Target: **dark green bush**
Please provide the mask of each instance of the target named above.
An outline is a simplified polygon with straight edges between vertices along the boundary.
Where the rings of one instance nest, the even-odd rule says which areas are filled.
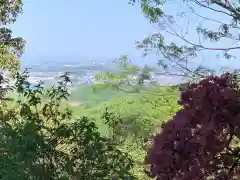
[[[110,179],[114,176],[118,179],[123,179],[127,176],[131,179],[136,179],[131,173],[132,165],[132,161],[128,154],[121,152],[112,138],[103,137],[99,132],[94,120],[85,117],[72,121],[73,117],[71,112],[68,108],[62,109],[61,103],[68,98],[67,85],[70,81],[66,75],[62,76],[62,81],[49,90],[45,91],[41,84],[31,88],[26,80],[27,76],[18,74],[16,77],[16,89],[18,94],[24,96],[13,105],[9,106],[9,103],[2,103],[0,109],[0,116],[1,120],[0,129],[0,179],[12,180],[19,179],[26,180],[37,179],[41,180],[68,179],[86,179],[95,180]]]

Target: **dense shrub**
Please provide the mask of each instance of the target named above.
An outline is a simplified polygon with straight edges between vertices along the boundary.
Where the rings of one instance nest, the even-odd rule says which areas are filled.
[[[175,116],[166,123],[162,125],[162,129],[160,133],[156,135],[146,158],[146,162],[149,166],[148,172],[150,177],[155,177],[160,180],[174,180],[178,179],[185,180],[209,180],[213,179],[226,180],[230,180],[239,179],[240,169],[240,146],[238,146],[240,135],[240,90],[234,78],[231,74],[225,74],[219,77],[215,76],[203,80],[198,83],[190,84],[181,94],[180,104],[184,108],[177,112]]]
[[[68,98],[67,85],[69,81],[68,77],[64,75],[62,81],[55,87],[46,91],[44,95],[44,88],[40,85],[33,87],[26,81],[27,76],[23,75],[18,75],[16,85],[17,92],[23,96],[15,105],[8,107],[8,103],[3,104],[0,109],[0,116],[1,120],[0,127],[0,179],[4,179],[9,180],[13,179],[26,180],[37,179],[41,180],[68,179],[77,179],[81,180],[85,179],[98,180],[103,179],[110,180],[113,176],[119,179],[123,179],[127,176],[130,180],[136,178],[131,174],[132,162],[131,158],[127,154],[120,151],[114,141],[110,138],[103,137],[98,131],[94,121],[86,117],[80,118],[72,122],[73,117],[69,109],[61,107],[63,100]]]

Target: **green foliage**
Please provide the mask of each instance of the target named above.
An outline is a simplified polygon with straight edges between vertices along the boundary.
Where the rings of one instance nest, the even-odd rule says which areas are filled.
[[[178,98],[176,90],[170,92],[170,88],[161,88],[161,90],[157,89],[152,90],[152,91],[145,94],[140,95],[134,94],[136,95],[130,95],[117,99],[113,100],[113,101],[106,105],[109,111],[114,112],[122,119],[122,123],[118,129],[121,133],[123,135],[138,141],[139,140],[148,139],[150,134],[154,131],[155,126],[162,123],[167,117],[171,116],[172,112],[176,111],[178,107],[175,103]]]
[[[238,0],[212,0],[208,1],[194,0],[171,1],[165,0],[130,0],[130,3],[135,4],[136,2],[140,4],[143,15],[158,28],[157,32],[144,39],[141,41],[137,41],[137,48],[142,50],[144,55],[154,54],[158,58],[160,67],[159,74],[175,76],[180,76],[190,81],[197,81],[208,76],[221,73],[221,69],[215,66],[214,69],[205,64],[193,60],[198,59],[198,55],[202,56],[206,51],[212,62],[217,63],[220,58],[228,60],[235,58],[237,54],[233,51],[240,49],[239,45],[233,45],[239,43],[239,38],[240,4]],[[210,18],[205,14],[213,14]],[[182,7],[176,9],[174,7]],[[171,6],[174,6],[173,11]]]
[[[143,138],[144,134],[147,136],[149,133],[153,132],[153,128],[155,128],[156,124],[161,124],[164,120],[169,118],[180,108],[177,104],[178,96],[178,88],[164,87],[156,87],[146,92],[144,91],[139,93],[123,94],[118,94],[118,97],[113,98],[107,101],[105,100],[92,106],[88,108],[78,107],[73,108],[75,114],[78,115],[83,114],[95,118],[100,128],[104,132],[106,132],[106,127],[104,124],[104,120],[102,117],[106,110],[107,107],[107,113],[112,113],[114,117],[120,121],[117,127],[117,132],[126,137],[135,139],[139,138]],[[105,91],[107,92],[111,91],[106,89]],[[82,91],[80,89],[79,93]]]
[[[22,0],[4,0],[4,1],[2,0],[0,4],[1,4],[0,8],[1,16],[0,22],[5,25],[9,23],[15,22],[18,15],[18,14],[22,12],[22,4],[23,6]]]
[[[159,87],[158,86],[148,91],[143,91],[139,93],[132,93],[118,94],[119,96],[106,101],[105,100],[88,108],[78,107],[73,107],[73,113],[77,115],[83,114],[88,117],[96,118],[96,123],[101,133],[106,137],[112,137],[123,151],[129,153],[134,160],[134,164],[133,171],[139,179],[147,179],[143,172],[144,167],[142,163],[146,154],[149,142],[148,141],[158,130],[162,123],[173,116],[181,107],[177,103],[179,96],[178,87]],[[108,93],[111,89],[111,88],[101,91]],[[97,91],[96,94],[101,95]]]
[[[102,136],[99,132],[94,120],[84,117],[72,121],[73,117],[71,111],[67,108],[60,106],[68,96],[67,85],[70,81],[66,75],[62,76],[62,81],[58,82],[58,85],[46,91],[44,95],[44,88],[40,85],[30,88],[26,80],[26,74],[20,75],[19,72],[16,76],[17,80],[16,84],[17,92],[25,97],[17,101],[15,106],[1,106],[0,111],[1,118],[0,151],[2,154],[0,162],[0,178],[3,179],[85,179],[110,179],[114,176],[118,179],[123,179],[127,176],[131,179],[136,179],[131,173],[131,168],[133,163],[129,155],[119,150],[112,139]],[[47,101],[42,99],[47,96]]]
[[[88,108],[90,108],[96,105],[105,101],[112,100],[110,99],[126,95],[128,93],[126,93],[122,91],[117,91],[111,88],[107,88],[104,83],[103,85],[102,83],[102,90],[100,90],[101,88],[99,84],[96,91],[92,85],[90,85],[80,86],[73,89],[69,98],[69,102],[74,101],[80,102],[81,106]]]
[[[17,38],[12,37],[12,31],[4,26],[16,21],[18,14],[22,12],[22,1],[20,0],[1,0],[0,3],[0,68],[6,69],[10,71],[16,72],[19,68],[19,62],[18,58],[23,52],[25,41],[21,38],[17,37]]]
[[[111,88],[114,90],[121,91],[127,93],[138,93],[144,90],[148,90],[149,86],[147,87],[145,86],[145,82],[148,81],[150,82],[150,86],[154,85],[154,81],[152,78],[151,73],[153,70],[147,66],[145,66],[142,68],[136,65],[132,64],[131,60],[125,55],[117,59],[113,62],[116,66],[118,69],[118,71],[110,72],[106,72],[100,73],[95,75],[95,79],[99,82],[93,85],[93,87],[95,91],[99,91],[103,90],[107,88]]]

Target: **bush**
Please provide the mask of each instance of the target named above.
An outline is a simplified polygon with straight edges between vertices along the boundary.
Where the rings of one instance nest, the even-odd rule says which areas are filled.
[[[219,77],[216,76],[205,79],[195,84],[190,84],[181,94],[180,104],[183,109],[177,112],[173,118],[162,126],[161,133],[155,136],[151,147],[146,158],[146,163],[150,168],[148,172],[150,177],[155,177],[160,180],[175,179],[187,180],[191,179],[198,180],[224,179],[231,180],[239,179],[240,169],[240,149],[239,145],[240,131],[240,118],[239,114],[240,104],[240,90],[234,78],[231,74],[225,74]]]
[[[45,91],[41,85],[30,88],[29,84],[26,80],[27,76],[18,74],[16,85],[17,93],[24,96],[17,102],[17,106],[11,106],[7,109],[7,103],[2,105],[0,109],[1,124],[0,129],[0,151],[2,155],[0,158],[0,179],[22,179],[26,180],[37,179],[85,179],[98,180],[103,179],[110,180],[113,176],[119,179],[123,179],[127,176],[130,179],[135,179],[131,172],[133,161],[126,153],[121,152],[111,138],[104,137],[99,133],[94,121],[86,117],[78,119],[72,123],[72,114],[69,109],[60,107],[64,99],[68,98],[67,84],[70,81],[66,75],[62,76],[63,80],[59,82],[57,86]]]

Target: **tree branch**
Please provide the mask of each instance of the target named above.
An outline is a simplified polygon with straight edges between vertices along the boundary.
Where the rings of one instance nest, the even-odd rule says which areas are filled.
[[[209,9],[215,12],[224,14],[228,16],[235,17],[233,15],[224,11],[218,10],[210,7],[196,0],[193,0],[191,1],[198,5],[205,8]]]
[[[226,48],[222,48],[206,47],[202,45],[194,43],[190,41],[176,32],[170,25],[166,23],[167,25],[171,30],[172,31],[174,32],[172,33],[166,30],[165,31],[169,33],[178,37],[187,43],[195,47],[196,48],[200,48],[200,50],[206,50],[221,51],[227,51],[231,50],[240,49],[240,46],[230,47]]]
[[[211,0],[211,2],[216,4],[225,9],[233,13],[238,20],[240,20],[240,12],[237,11],[236,8],[232,7],[234,6],[228,1],[230,0],[225,0],[225,4],[223,3],[219,0]]]
[[[187,6],[191,11],[192,13],[201,18],[207,20],[221,24],[225,24],[232,27],[233,28],[240,29],[240,27],[237,27],[236,25],[236,27],[231,24],[226,23],[218,20],[207,17],[200,14],[195,11],[197,10],[195,10],[190,6],[187,4]]]

